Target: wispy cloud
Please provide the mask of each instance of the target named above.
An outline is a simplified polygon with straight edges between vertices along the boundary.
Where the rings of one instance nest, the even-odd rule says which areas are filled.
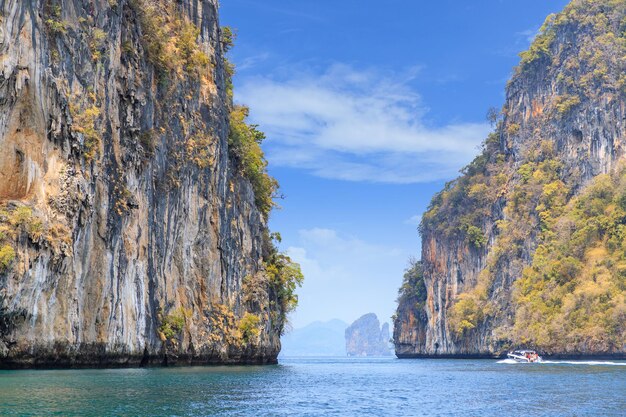
[[[326,320],[338,318],[349,322],[368,312],[376,312],[382,321],[388,321],[395,308],[395,299],[402,277],[403,266],[409,254],[400,249],[362,240],[357,237],[345,235],[333,229],[321,228],[299,230],[298,245],[287,248],[287,253],[300,264],[306,277],[303,287],[298,292],[307,296],[300,298],[299,307],[292,319],[295,327],[300,327],[316,320]]]
[[[404,221],[406,222],[403,223],[410,225],[419,226],[420,223],[422,219],[422,215],[418,215],[420,214],[416,215],[415,215]]]
[[[240,62],[237,66],[237,71],[242,72],[240,71],[248,70],[255,67],[262,62],[267,61],[270,57],[269,53],[265,52],[257,55],[247,57]]]
[[[373,71],[359,71],[344,65],[335,65],[320,74],[314,74],[309,71],[295,70],[283,77],[255,77],[242,80],[236,99],[250,105],[255,123],[259,123],[268,136],[267,149],[268,158],[276,166],[304,169],[320,177],[357,181],[408,183],[431,181],[455,176],[459,168],[471,160],[478,146],[490,129],[486,123],[454,122],[444,126],[429,126],[426,115],[428,110],[417,92],[410,87],[409,82],[418,75],[419,67],[403,73],[385,74]]]
[[[539,33],[539,28],[532,28],[516,33],[516,37],[517,36],[523,39],[529,44],[531,44],[535,39]]]
[[[383,259],[387,257],[393,257],[403,255],[402,251],[394,248],[390,248],[366,242],[355,237],[340,235],[335,229],[319,228],[299,230],[300,237],[303,243],[310,247],[323,248],[327,249],[332,248],[332,252],[340,254],[344,257],[348,257],[353,254],[358,256],[357,260],[365,256]]]
[[[535,39],[539,33],[540,27],[533,27],[535,28],[530,28],[514,33],[514,41],[505,47],[504,48],[496,49],[491,52],[495,55],[505,57],[513,57],[518,56],[520,52],[527,49],[532,43]]]

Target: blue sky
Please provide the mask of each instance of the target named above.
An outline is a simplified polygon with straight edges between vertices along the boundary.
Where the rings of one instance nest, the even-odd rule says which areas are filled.
[[[271,217],[271,228],[283,234],[282,248],[301,263],[306,280],[299,292],[300,306],[290,319],[296,329],[316,320],[339,318],[349,323],[365,313],[374,312],[385,322],[394,313],[398,286],[410,256],[419,258],[420,244],[416,226],[432,195],[474,157],[490,129],[485,116],[489,108],[503,106],[504,86],[519,58],[548,14],[561,10],[568,2],[563,0],[442,0],[438,1],[402,0],[375,1],[371,0],[223,0],[220,11],[222,25],[229,25],[237,31],[236,46],[229,58],[236,64],[235,100],[251,107],[251,120],[268,134],[264,149],[269,160],[271,174],[279,180],[285,198]]]

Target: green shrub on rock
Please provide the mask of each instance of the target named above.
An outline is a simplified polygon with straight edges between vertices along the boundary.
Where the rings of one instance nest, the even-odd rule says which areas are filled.
[[[244,344],[248,344],[253,343],[257,340],[261,333],[260,325],[261,319],[257,315],[246,312],[239,322],[238,327]]]
[[[0,249],[0,273],[4,272],[8,269],[15,258],[16,254],[14,248],[10,245],[3,245]]]
[[[254,190],[256,206],[266,218],[271,210],[275,205],[273,198],[278,188],[278,182],[267,173],[267,161],[261,148],[261,144],[265,138],[265,134],[259,130],[257,125],[251,125],[246,122],[249,114],[249,108],[238,105],[233,107],[230,114],[230,130],[228,138],[229,150],[229,155],[239,168],[241,173],[249,180]]]

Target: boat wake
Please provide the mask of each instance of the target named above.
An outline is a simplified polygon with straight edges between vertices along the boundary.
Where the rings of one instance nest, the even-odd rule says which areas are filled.
[[[626,366],[626,362],[599,361],[561,361],[546,360],[539,362],[534,363],[536,364],[562,364],[581,365],[604,366]],[[523,362],[518,362],[513,359],[504,359],[497,362],[497,363],[502,364],[528,364]]]
[[[541,362],[547,364],[562,364],[585,365],[598,365],[619,366],[626,366],[626,362],[599,361],[552,361],[549,360]]]

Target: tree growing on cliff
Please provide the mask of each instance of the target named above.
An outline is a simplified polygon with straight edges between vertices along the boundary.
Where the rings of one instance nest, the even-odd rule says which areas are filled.
[[[403,282],[399,290],[398,301],[400,304],[410,300],[414,303],[416,308],[421,308],[423,307],[427,297],[427,292],[424,280],[423,267],[422,262],[412,258],[409,261],[409,265],[404,274],[403,278]]]
[[[253,188],[255,196],[255,202],[260,212],[267,218],[271,210],[275,205],[274,198],[278,189],[278,181],[268,174],[267,169],[268,162],[265,158],[261,145],[266,135],[259,130],[257,125],[247,123],[249,112],[248,106],[234,105],[230,114],[230,130],[228,138],[229,150],[229,155],[241,172],[250,182]]]

